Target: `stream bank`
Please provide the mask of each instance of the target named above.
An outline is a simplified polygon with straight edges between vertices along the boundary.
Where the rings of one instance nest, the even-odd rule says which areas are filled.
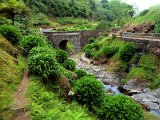
[[[89,73],[95,75],[97,79],[103,82],[106,90],[106,92],[108,92],[111,94],[125,94],[130,96],[135,100],[138,102],[152,113],[158,116],[160,116],[160,87],[159,89],[151,90],[147,88],[143,87],[146,85],[142,85],[146,83],[144,83],[137,85],[134,80],[130,80],[127,84],[123,84],[119,82],[119,78],[115,74],[106,72],[105,69],[108,66],[106,65],[95,65],[91,64],[91,60],[85,57],[84,54],[82,56],[74,55],[71,56],[71,57],[77,64],[77,68],[79,69],[83,69],[87,71]]]

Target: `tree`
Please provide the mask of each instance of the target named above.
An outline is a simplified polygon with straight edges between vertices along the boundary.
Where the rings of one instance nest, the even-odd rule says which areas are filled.
[[[22,16],[26,16],[30,15],[30,11],[28,7],[26,7],[26,5],[20,0],[7,0],[9,1],[5,1],[1,3],[0,4],[0,13],[1,15],[6,17],[12,20],[12,25],[14,25],[15,20],[15,16],[18,15]]]
[[[108,0],[101,0],[101,3],[103,8],[107,8],[108,6]]]

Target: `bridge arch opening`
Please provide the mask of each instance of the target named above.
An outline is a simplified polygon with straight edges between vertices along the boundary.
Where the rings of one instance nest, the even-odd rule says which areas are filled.
[[[67,50],[67,44],[68,40],[64,40],[59,43],[59,48],[63,50]]]
[[[73,44],[72,40],[64,40],[59,43],[59,48],[68,52],[74,52],[74,47],[75,49],[74,42]]]

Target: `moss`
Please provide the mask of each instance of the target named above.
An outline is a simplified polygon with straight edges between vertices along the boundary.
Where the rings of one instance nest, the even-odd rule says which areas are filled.
[[[22,77],[22,70],[24,67],[24,65],[22,57],[18,57],[18,59],[15,58],[9,54],[11,50],[12,51],[17,50],[14,46],[11,45],[8,41],[1,37],[0,40],[0,101],[1,99],[0,106],[0,119],[8,119],[12,116],[12,112],[9,110],[9,106],[12,102],[12,97],[13,93],[16,89],[18,85],[19,84]]]
[[[11,45],[11,43],[1,36],[0,37],[0,49],[5,51],[9,53],[10,55],[14,55],[12,54],[17,53],[18,55],[18,50],[14,47]]]

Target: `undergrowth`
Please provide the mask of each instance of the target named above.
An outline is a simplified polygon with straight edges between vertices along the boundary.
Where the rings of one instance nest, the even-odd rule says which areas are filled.
[[[70,104],[69,104],[61,98],[59,97],[58,86],[53,85],[55,86],[54,87],[52,86],[52,90],[51,90],[47,89],[50,88],[51,89],[51,84],[50,87],[47,87],[47,85],[43,85],[36,77],[31,77],[30,80],[32,80],[32,81],[29,86],[27,93],[28,97],[29,98],[31,102],[29,106],[28,104],[28,108],[30,109],[30,117],[34,120],[96,120],[96,118],[93,114],[89,113],[86,107],[84,106],[78,105],[78,103],[74,102],[73,102]],[[57,91],[55,88],[57,87]]]

